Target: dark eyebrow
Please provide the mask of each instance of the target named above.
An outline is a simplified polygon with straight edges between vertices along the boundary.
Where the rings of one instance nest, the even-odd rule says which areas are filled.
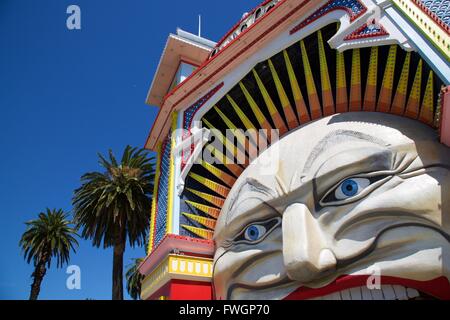
[[[361,140],[369,142],[385,147],[389,145],[389,144],[382,140],[373,136],[360,132],[348,130],[344,130],[340,129],[342,130],[337,130],[330,133],[321,140],[313,149],[307,159],[304,166],[303,172],[309,171],[311,167],[314,162],[320,155],[324,151],[331,146],[335,146],[336,144],[345,143],[349,143],[349,138],[355,140]]]
[[[247,178],[239,187],[236,191],[236,196],[230,199],[229,209],[226,218],[226,223],[228,224],[234,212],[234,206],[236,205],[237,201],[240,197],[241,192],[244,188],[245,187],[250,187],[252,191],[268,196],[276,196],[276,192],[275,192],[270,188],[264,185],[260,182],[257,180],[253,178]]]

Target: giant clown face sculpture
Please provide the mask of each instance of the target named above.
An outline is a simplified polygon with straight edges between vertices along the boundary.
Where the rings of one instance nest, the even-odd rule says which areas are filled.
[[[354,299],[367,297],[392,298],[404,289],[404,296],[424,294],[438,298],[448,298],[450,291],[448,281],[450,274],[449,246],[450,236],[450,149],[440,143],[434,130],[414,120],[381,113],[358,112],[339,114],[307,124],[288,134],[277,143],[278,157],[268,150],[260,155],[260,159],[248,167],[234,185],[222,209],[215,231],[216,252],[214,262],[214,291],[217,299],[268,299],[332,297]],[[369,290],[365,284],[375,270],[381,277],[381,290]],[[278,168],[274,174],[263,174],[259,163],[275,161]]]

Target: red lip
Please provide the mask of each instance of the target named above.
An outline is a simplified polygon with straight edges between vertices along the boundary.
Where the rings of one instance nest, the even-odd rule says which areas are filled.
[[[366,285],[369,275],[360,275],[356,276],[348,275],[340,277],[333,282],[324,287],[315,289],[306,287],[301,287],[286,297],[284,300],[304,300],[324,296],[339,291],[356,287],[361,287]],[[412,288],[441,300],[450,300],[450,284],[447,278],[443,276],[429,281],[419,281],[394,277],[385,276],[381,276],[381,284],[400,285],[406,287]]]

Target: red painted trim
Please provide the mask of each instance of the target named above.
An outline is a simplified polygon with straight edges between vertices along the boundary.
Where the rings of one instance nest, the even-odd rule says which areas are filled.
[[[231,28],[217,43],[215,47],[215,49],[219,48],[223,43],[226,40],[234,33],[241,24],[244,21],[251,15],[253,15],[256,11],[258,9],[263,6],[267,5],[268,3],[272,1],[273,0],[264,0],[263,2],[253,9],[244,17]],[[255,23],[260,19],[263,17],[261,16]],[[241,34],[246,31],[245,29]],[[273,10],[273,9],[274,8],[270,9]]]
[[[237,37],[231,41],[228,45],[223,48],[212,58],[207,60],[193,73],[185,81],[181,83],[176,87],[168,94],[165,96],[163,104],[164,104],[166,99],[173,95],[187,82],[208,65],[208,64],[216,59],[228,48],[245,34],[252,30],[255,26],[266,18],[278,7],[283,3],[288,0],[281,0],[271,11],[261,17],[258,21],[253,24],[243,32]],[[195,89],[190,91],[186,94],[173,105],[172,109],[182,101],[187,96],[191,93],[197,89]],[[207,82],[207,80],[203,80],[200,85],[196,87],[196,88],[202,85]],[[217,73],[217,72],[207,78],[208,80]],[[305,2],[309,2],[312,0],[305,0]]]
[[[302,300],[325,296],[332,293],[356,287],[366,286],[369,275],[348,275],[340,277],[334,282],[324,287],[315,289],[305,287],[301,287],[286,297],[285,300]],[[385,276],[381,276],[381,284],[399,285],[415,289],[442,300],[450,300],[450,283],[446,277],[441,277],[428,281],[419,281],[394,277]]]
[[[290,31],[291,35],[297,32],[308,25],[334,11],[341,10],[345,11],[350,17],[350,22],[352,22],[362,15],[367,11],[367,7],[362,3],[358,0],[356,0],[363,8],[361,12],[357,15],[353,15],[353,11],[350,9],[344,6],[340,6],[334,7],[325,12],[325,13],[318,15],[310,21],[306,23],[305,21],[310,17],[325,8],[333,2],[336,0],[330,0],[325,4],[308,17],[301,22]]]
[[[429,16],[435,23],[439,25],[440,28],[443,29],[446,33],[450,35],[450,27],[441,20],[441,19],[418,0],[412,0],[412,1],[415,5]]]
[[[159,264],[173,249],[177,249],[184,254],[192,256],[198,256],[212,258],[215,248],[214,241],[183,236],[172,234],[166,234],[160,243],[154,247],[154,248],[139,266],[139,270],[141,274],[146,275],[150,274]]]
[[[227,61],[212,74],[202,81],[193,89],[188,92],[181,98],[177,102],[172,105],[171,110],[172,110],[179,104],[188,96],[208,81],[220,71],[230,64],[232,62],[240,55],[246,51],[257,42],[273,31],[274,27],[278,26],[288,18],[312,0],[304,0],[301,4],[296,7],[289,13],[275,24],[271,26],[271,28],[256,39],[256,41],[252,41],[251,45],[247,46],[236,55]],[[224,52],[244,34],[245,34],[251,30],[259,23],[265,19],[271,14],[280,6],[288,0],[282,0],[274,6],[268,13],[264,15],[236,38],[220,51],[216,55],[210,59],[206,61],[184,81],[172,90],[165,98],[162,104],[162,107],[168,98],[173,95],[184,85],[191,79],[205,68],[209,64],[217,58]],[[145,145],[147,145],[150,138],[153,132],[154,125],[147,139]],[[160,109],[154,123],[158,122],[162,109]],[[163,127],[165,127],[167,120],[167,118],[164,122]]]
[[[360,27],[344,38],[345,41],[360,39],[376,37],[384,36],[389,34],[381,24],[377,23],[376,24],[380,29],[380,31],[368,34],[359,34],[368,26],[367,22],[366,24],[364,24]]]
[[[258,42],[269,34],[277,27],[295,13],[312,0],[304,0],[301,4],[297,6],[286,15],[277,22],[271,26],[268,30],[259,36],[235,55],[227,61],[221,66],[213,73],[207,77],[173,105],[172,108],[176,107],[179,104],[189,95],[211,79],[211,78],[230,64],[238,57],[252,47]],[[272,11],[286,0],[285,0],[278,3],[269,13],[262,17],[260,21],[267,17],[271,13],[275,11]],[[251,29],[255,24],[248,29],[246,31]],[[217,54],[213,59],[218,56]],[[237,37],[233,42],[237,40]],[[230,46],[228,44],[227,48]]]
[[[441,142],[449,147],[450,147],[450,86],[446,86],[448,87],[443,88],[441,92],[441,103],[440,136]]]

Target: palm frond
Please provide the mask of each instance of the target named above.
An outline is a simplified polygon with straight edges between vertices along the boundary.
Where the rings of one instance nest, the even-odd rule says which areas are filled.
[[[61,209],[55,209],[51,210],[47,208],[45,212],[40,212],[37,219],[26,222],[27,229],[23,234],[18,244],[22,249],[25,258],[28,264],[32,262],[36,265],[40,261],[45,260],[49,268],[51,264],[52,258],[56,258],[57,267],[60,268],[69,261],[71,251],[75,252],[78,245],[77,236],[78,236],[76,228],[72,227],[72,221],[68,218],[68,214]]]
[[[92,240],[94,246],[112,247],[117,237],[119,228],[123,223],[130,246],[142,246],[146,241],[150,219],[150,215],[154,178],[154,158],[149,156],[146,150],[135,148],[127,146],[123,152],[120,163],[118,163],[112,151],[109,150],[109,161],[99,153],[99,162],[106,172],[93,172],[87,173],[81,177],[81,186],[75,190],[73,201],[75,221],[77,226],[81,229],[81,237]]]
[[[144,276],[140,274],[138,268],[141,263],[142,263],[143,259],[144,258],[136,258],[138,259],[133,259],[132,258],[133,262],[127,266],[126,277],[127,286],[127,290],[132,299],[137,300],[141,299],[140,298],[141,288],[142,281],[144,277]]]

